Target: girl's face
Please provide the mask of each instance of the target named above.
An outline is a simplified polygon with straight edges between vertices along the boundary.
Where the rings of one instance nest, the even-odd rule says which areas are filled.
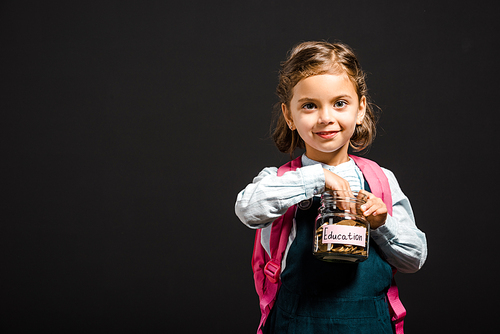
[[[352,83],[346,73],[338,75],[328,74],[312,76],[299,81],[293,89],[293,96],[290,102],[290,108],[283,104],[282,109],[285,119],[292,130],[296,129],[305,143],[307,156],[311,159],[331,165],[337,165],[348,160],[348,153],[349,141],[354,132],[356,124],[361,124],[366,111],[366,100],[364,96],[359,98]]]

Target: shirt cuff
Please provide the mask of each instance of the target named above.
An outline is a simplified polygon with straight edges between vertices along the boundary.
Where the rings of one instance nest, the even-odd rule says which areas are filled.
[[[299,169],[301,173],[302,178],[304,187],[304,191],[306,198],[311,198],[315,195],[319,194],[323,192],[325,188],[325,178],[323,168],[320,164],[317,164],[309,166],[303,167]]]

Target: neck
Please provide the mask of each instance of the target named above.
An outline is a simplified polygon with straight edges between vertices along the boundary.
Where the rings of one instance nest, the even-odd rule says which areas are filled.
[[[310,159],[332,166],[336,166],[349,161],[349,157],[348,153],[347,149],[342,148],[334,152],[327,153],[323,152],[313,151],[311,152],[306,150],[306,156]]]

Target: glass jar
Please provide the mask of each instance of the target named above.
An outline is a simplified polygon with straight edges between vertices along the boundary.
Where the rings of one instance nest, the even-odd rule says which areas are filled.
[[[366,203],[366,196],[362,192],[358,193],[343,194],[337,191],[331,192],[327,191],[322,194],[321,199],[321,205],[318,210],[319,216],[316,218],[313,245],[313,253],[315,257],[321,260],[329,262],[342,262],[355,263],[364,261],[368,258],[370,233],[370,225],[363,215],[360,206]]]

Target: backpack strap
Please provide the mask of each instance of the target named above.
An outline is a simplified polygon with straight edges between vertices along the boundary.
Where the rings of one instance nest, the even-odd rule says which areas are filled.
[[[375,162],[371,160],[353,155],[349,155],[354,161],[356,165],[360,168],[374,195],[382,199],[386,206],[389,214],[392,216],[392,198],[390,188],[387,177],[379,165]]]
[[[288,242],[288,238],[291,230],[292,224],[296,209],[295,205],[288,209],[284,215],[276,219],[272,224],[270,238],[270,244],[271,258],[261,245],[261,229],[257,230],[254,245],[252,264],[256,289],[260,299],[261,319],[257,333],[262,333],[262,328],[274,304],[281,283],[280,279],[282,259]],[[301,157],[299,157],[278,168],[277,176],[281,176],[288,171],[293,171],[302,166]]]
[[[292,222],[296,211],[296,205],[294,205],[288,209],[285,214],[273,222],[270,237],[270,244],[271,258],[267,263],[264,269],[264,273],[271,282],[271,283],[275,283],[279,281],[279,277],[281,273],[281,264],[284,252],[288,242],[288,238],[291,228],[291,224],[288,222]],[[299,157],[278,168],[277,174],[279,177],[289,171],[293,171],[301,167],[301,157]]]
[[[391,320],[395,326],[395,330],[396,334],[404,334],[404,319],[406,315],[406,310],[403,305],[399,297],[399,292],[395,280],[394,276],[396,273],[396,269],[393,268],[393,276],[390,288],[389,288],[387,293],[387,297],[389,304],[389,309],[391,317]]]
[[[294,171],[299,168],[302,167],[301,156],[298,156],[300,157],[293,159],[295,160],[290,161],[284,165],[279,168],[277,174],[279,176],[281,176],[285,173],[289,171]]]

